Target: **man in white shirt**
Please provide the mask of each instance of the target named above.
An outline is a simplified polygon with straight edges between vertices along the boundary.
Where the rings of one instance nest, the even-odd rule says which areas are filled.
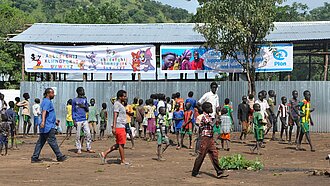
[[[210,102],[212,105],[213,113],[211,114],[212,118],[215,118],[217,111],[218,110],[220,105],[219,104],[219,98],[217,94],[218,84],[216,82],[212,82],[210,86],[211,89],[210,92],[205,93],[200,99],[197,104],[198,107],[200,108],[203,103],[206,102]]]

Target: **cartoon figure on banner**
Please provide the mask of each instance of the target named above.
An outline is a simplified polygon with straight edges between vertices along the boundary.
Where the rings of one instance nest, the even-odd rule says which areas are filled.
[[[132,62],[131,65],[133,69],[133,72],[140,71],[140,57],[138,53],[140,52],[134,53],[133,51],[131,54],[132,58]]]
[[[149,70],[155,70],[155,66],[154,68],[151,63],[152,57],[151,49],[149,47],[146,51],[140,50],[138,53],[139,57],[140,55],[140,60],[142,68],[141,69],[143,68],[146,73]]]
[[[93,69],[96,70],[97,68],[97,64],[95,58],[96,58],[96,54],[93,52],[92,52],[88,55],[86,55],[86,58],[90,60],[89,69],[89,70]]]
[[[36,59],[36,57],[35,54],[31,54],[31,58],[33,62],[34,61],[37,62],[36,66],[33,67],[34,71],[35,70],[43,68],[43,66],[41,64],[41,59],[40,61],[41,55],[38,55]]]
[[[114,56],[115,56],[115,55],[117,52],[108,48],[107,49],[106,51],[107,55]]]
[[[84,67],[85,61],[83,60],[79,62],[78,66],[80,70],[84,70],[85,68]]]

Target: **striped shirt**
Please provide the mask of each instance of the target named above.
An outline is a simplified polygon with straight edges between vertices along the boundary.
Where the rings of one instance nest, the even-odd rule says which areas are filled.
[[[280,104],[278,108],[278,112],[280,112],[280,117],[287,117],[288,115],[288,106],[285,104]]]
[[[213,137],[213,127],[211,123],[212,123],[212,119],[210,115],[204,113],[201,119],[201,123],[200,124],[202,132],[201,131],[201,136],[209,137]]]

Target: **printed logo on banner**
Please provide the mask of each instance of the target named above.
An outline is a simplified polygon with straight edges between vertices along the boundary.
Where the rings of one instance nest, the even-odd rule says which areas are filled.
[[[39,45],[25,45],[24,49],[25,53],[25,64],[27,72],[75,72],[86,73],[90,72],[95,73],[155,73],[156,60],[154,59],[155,51],[155,46],[151,45],[150,46],[144,45],[114,45],[104,46],[106,45],[98,46],[61,46]]]

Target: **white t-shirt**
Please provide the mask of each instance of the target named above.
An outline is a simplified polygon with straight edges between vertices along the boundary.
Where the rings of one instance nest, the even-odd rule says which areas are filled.
[[[254,102],[257,103],[260,105],[260,111],[264,117],[264,120],[267,116],[268,118],[268,115],[266,111],[266,110],[270,108],[268,103],[267,100],[263,99],[263,101],[258,100]]]
[[[161,107],[165,107],[165,102],[161,100],[159,102],[158,100],[157,109],[156,111],[159,112],[159,108]]]
[[[33,111],[33,115],[36,116],[40,115],[41,113],[40,109],[40,105],[38,104],[34,104],[32,107]]]
[[[219,98],[217,94],[213,94],[213,92],[211,91],[206,93],[200,98],[201,99],[197,102],[201,104],[202,104],[206,102],[210,102],[212,105],[213,113],[211,114],[212,118],[215,118],[216,114],[216,108],[219,107]]]
[[[124,106],[118,101],[117,100],[114,104],[114,112],[117,112],[118,113],[117,117],[116,128],[125,128],[126,122],[127,122],[126,119],[126,110]]]

